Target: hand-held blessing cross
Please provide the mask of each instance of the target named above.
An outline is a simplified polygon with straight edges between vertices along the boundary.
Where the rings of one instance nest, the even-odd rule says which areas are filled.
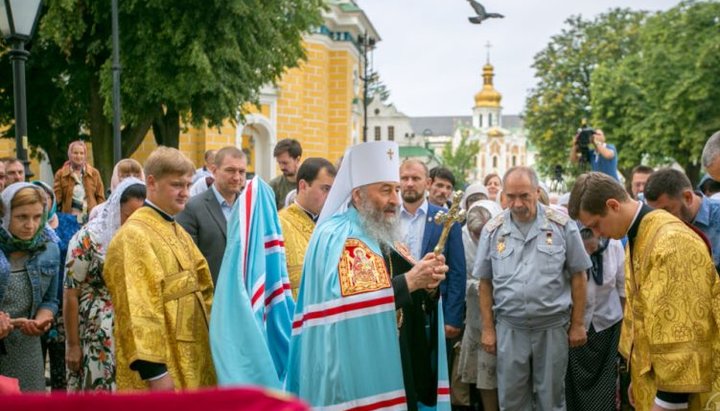
[[[453,224],[457,222],[460,223],[464,221],[466,217],[466,211],[461,209],[460,206],[463,196],[463,191],[456,191],[453,196],[452,205],[450,209],[447,212],[441,211],[435,215],[434,222],[439,225],[443,225],[443,229],[439,240],[433,251],[436,256],[442,254],[446,244],[450,229],[452,228]]]

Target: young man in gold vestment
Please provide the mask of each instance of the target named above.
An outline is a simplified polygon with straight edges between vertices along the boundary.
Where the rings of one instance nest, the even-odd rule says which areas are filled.
[[[581,175],[573,188],[568,208],[570,215],[601,236],[619,239],[627,235],[626,260],[626,302],[619,351],[627,359],[631,377],[629,395],[637,411],[719,409],[720,405],[720,342],[717,323],[720,316],[720,283],[711,257],[703,240],[680,220],[663,210],[654,210],[632,199],[618,182],[604,174],[594,172]]]
[[[158,390],[189,389],[216,385],[215,375],[209,345],[208,328],[213,286],[208,264],[186,231],[174,221],[174,216],[183,210],[188,199],[194,168],[192,162],[176,149],[160,147],[151,154],[145,164],[147,191],[146,205],[135,212],[118,231],[108,247],[105,263],[105,279],[113,301],[115,313],[114,335],[116,343],[117,373],[117,390],[143,389]]]
[[[336,174],[336,169],[328,160],[321,158],[308,158],[301,165],[297,174],[297,194],[294,203],[278,212],[285,244],[286,259],[293,298],[297,299],[306,251],[318,217],[326,200]]]

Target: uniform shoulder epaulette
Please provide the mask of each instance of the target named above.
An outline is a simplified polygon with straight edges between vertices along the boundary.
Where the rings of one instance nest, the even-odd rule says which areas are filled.
[[[504,223],[504,213],[502,213],[491,219],[488,223],[487,222],[485,227],[489,233],[493,232]]]
[[[564,226],[570,221],[570,217],[550,207],[545,207],[545,211],[546,215],[549,220],[561,225]]]

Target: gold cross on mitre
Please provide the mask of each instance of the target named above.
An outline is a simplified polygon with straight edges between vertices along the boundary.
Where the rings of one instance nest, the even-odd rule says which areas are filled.
[[[457,222],[460,223],[464,221],[466,217],[466,211],[459,208],[464,194],[462,191],[456,191],[453,196],[452,205],[450,209],[447,212],[441,211],[435,215],[434,222],[439,225],[443,225],[443,229],[439,240],[434,249],[434,255],[440,255],[443,251],[452,225]]]
[[[389,160],[392,160],[393,158],[394,152],[391,147],[386,153],[388,156]]]

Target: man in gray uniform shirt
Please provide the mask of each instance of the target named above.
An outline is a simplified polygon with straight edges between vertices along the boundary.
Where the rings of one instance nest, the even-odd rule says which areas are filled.
[[[539,204],[539,183],[536,173],[528,167],[512,167],[504,176],[503,185],[509,208],[485,225],[482,233],[477,253],[473,275],[480,280],[480,304],[483,326],[481,341],[484,350],[498,355],[497,371],[500,408],[507,411],[532,410],[534,405],[540,411],[565,410],[564,384],[569,348],[583,345],[586,341],[586,331],[583,318],[586,298],[586,270],[592,266],[575,223],[565,214]]]

